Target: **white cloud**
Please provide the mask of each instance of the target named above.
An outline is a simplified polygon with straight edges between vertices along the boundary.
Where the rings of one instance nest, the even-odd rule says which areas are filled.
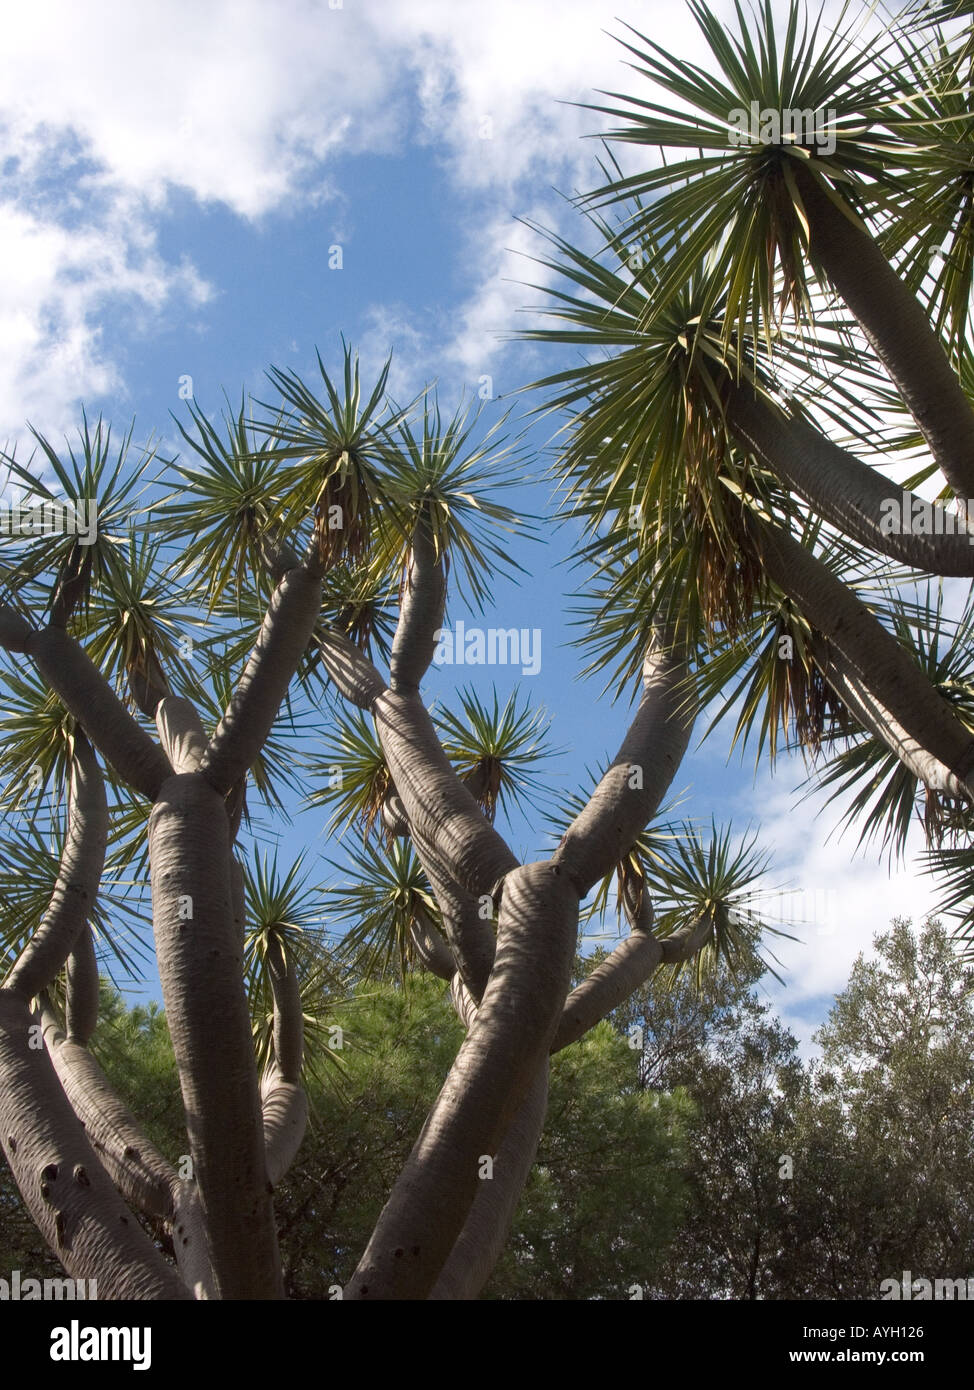
[[[776,778],[764,772],[734,806],[734,818],[750,819],[760,827],[759,844],[772,852],[772,868],[767,880],[782,891],[768,899],[768,908],[786,917],[791,913],[803,919],[792,931],[799,941],[768,939],[765,946],[779,959],[784,988],[768,982],[768,995],[780,1016],[807,1048],[809,1037],[826,1013],[832,996],[845,987],[852,965],[860,952],[871,955],[874,935],[888,930],[894,917],[904,916],[919,924],[933,913],[937,894],[936,879],[921,872],[918,860],[924,847],[921,829],[916,824],[909,834],[906,863],[890,865],[874,841],[857,851],[860,824],[840,835],[836,828],[845,802],[826,806],[827,793],[817,789],[803,799],[793,789],[788,762],[783,762]]]
[[[352,4],[339,12],[322,3],[267,4],[257,0],[218,0],[203,6],[183,0],[146,0],[135,6],[120,0],[95,0],[81,7],[66,0],[51,0],[6,14],[0,85],[5,98],[8,152],[31,161],[37,146],[72,137],[99,177],[158,203],[171,185],[186,189],[201,201],[217,201],[248,217],[279,205],[337,146],[362,148],[397,139],[397,112],[389,53],[375,43],[371,26]]]
[[[357,346],[360,355],[363,389],[371,390],[391,352],[392,356],[386,390],[399,406],[405,406],[419,394],[432,379],[430,368],[433,330],[430,324],[419,324],[412,319],[404,306],[392,304],[373,304],[364,312],[365,331],[359,335]]]
[[[579,138],[611,127],[613,118],[578,104],[603,101],[595,89],[636,90],[644,80],[624,66],[624,20],[688,58],[707,61],[707,50],[688,7],[665,0],[556,0],[493,0],[490,5],[457,4],[455,0],[156,0],[39,1],[5,13],[0,63],[0,146],[4,312],[8,348],[0,374],[0,430],[17,429],[27,414],[64,424],[79,399],[124,390],[124,370],[103,329],[105,308],[126,299],[130,311],[145,316],[180,298],[199,303],[203,291],[190,266],[166,262],[157,251],[156,236],[174,190],[247,219],[303,212],[325,200],[354,222],[354,207],[335,167],[340,156],[401,150],[416,140],[429,145],[462,196],[468,288],[450,323],[389,321],[404,349],[393,370],[403,385],[425,356],[424,370],[475,384],[505,358],[502,336],[520,326],[527,263],[506,248],[536,252],[540,245],[513,217],[533,213],[546,225],[571,215],[550,192],[592,187],[598,144]],[[613,151],[626,162],[651,157],[647,149],[616,145]],[[717,14],[731,16],[731,0],[718,0]]]
[[[17,438],[27,419],[43,433],[61,433],[64,403],[121,390],[123,383],[98,321],[107,304],[124,301],[154,313],[175,293],[199,305],[210,293],[190,267],[164,264],[155,251],[151,232],[136,220],[122,202],[116,202],[103,220],[69,229],[10,201],[0,202],[0,331],[4,344],[4,364],[0,371],[0,439]]]
[[[499,352],[493,332],[508,329],[519,290],[502,284],[499,248],[520,236],[511,220],[554,181],[571,190],[594,151],[576,136],[601,127],[604,118],[565,103],[589,100],[594,86],[618,84],[622,50],[600,30],[620,31],[612,0],[497,0],[490,7],[457,5],[447,0],[289,0],[215,0],[202,7],[190,0],[88,0],[41,0],[6,14],[0,62],[0,158],[4,167],[5,262],[19,283],[7,301],[8,369],[0,372],[1,428],[16,427],[29,412],[63,419],[79,398],[122,388],[122,370],[100,331],[99,313],[119,272],[118,291],[148,311],[176,295],[199,292],[186,268],[164,264],[153,250],[155,230],[173,188],[248,219],[344,198],[329,167],[334,155],[396,150],[411,138],[431,142],[457,184],[487,200],[476,215],[487,233],[456,339],[446,356],[465,372]],[[668,38],[693,53],[698,46],[689,12],[644,0],[629,7],[633,24],[651,30],[666,13]]]

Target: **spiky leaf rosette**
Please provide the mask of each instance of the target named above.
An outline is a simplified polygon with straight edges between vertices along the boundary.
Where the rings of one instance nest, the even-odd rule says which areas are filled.
[[[343,835],[356,823],[366,839],[377,829],[381,832],[384,828],[381,816],[382,806],[393,787],[383,752],[371,720],[358,711],[348,712],[338,709],[324,752],[306,763],[307,779],[316,786],[307,799],[308,806],[328,806],[333,808],[327,829],[328,834]]]
[[[319,395],[295,372],[272,366],[267,375],[280,394],[280,406],[260,405],[272,413],[262,426],[275,438],[265,457],[277,469],[283,515],[300,519],[311,518],[318,557],[326,569],[343,562],[357,568],[369,560],[378,515],[383,514],[395,528],[399,515],[386,472],[391,456],[386,434],[406,413],[393,410],[387,415],[386,389],[391,361],[387,359],[368,398],[363,401],[358,355],[343,341],[343,375],[337,386],[327,372],[320,354],[316,353],[320,379]]]
[[[398,978],[405,983],[417,956],[412,937],[413,927],[439,924],[439,910],[425,874],[411,844],[396,840],[385,849],[368,842],[351,850],[347,864],[333,866],[344,875],[343,881],[328,889],[326,895],[330,917],[348,928],[342,939],[341,957],[356,976],[371,978]]]
[[[130,535],[149,508],[144,496],[148,483],[139,490],[156,450],[150,443],[138,451],[133,448],[134,424],[114,450],[111,429],[100,417],[92,429],[84,412],[76,446],[67,440],[61,453],[42,434],[30,427],[38,446],[24,466],[13,455],[0,452],[10,478],[16,478],[25,495],[20,505],[28,510],[31,532],[4,538],[11,550],[3,581],[11,593],[27,596],[40,580],[45,584],[50,620],[62,627],[87,607],[93,589],[111,590],[124,584]]]
[[[674,975],[692,967],[698,987],[722,965],[734,973],[742,962],[747,966],[753,958],[758,941],[765,935],[794,939],[770,910],[761,910],[764,902],[770,907],[770,892],[759,887],[768,870],[768,857],[757,848],[757,832],[737,838],[730,826],[711,825],[710,835],[705,837],[698,827],[686,822],[677,837],[664,843],[663,852],[647,864],[646,878],[656,906],[654,932],[663,937],[689,926],[703,913],[711,914],[713,929],[707,944],[692,958],[673,967]]]
[[[539,763],[555,753],[546,737],[551,723],[543,709],[532,709],[528,701],[513,691],[502,708],[495,687],[491,704],[484,704],[473,689],[465,688],[459,692],[462,716],[437,706],[434,719],[441,733],[445,751],[481,806],[488,820],[493,823],[499,808],[508,815],[514,807],[525,814],[532,808],[537,809],[550,792],[535,770]]]
[[[336,1005],[344,1002],[345,988],[340,967],[335,962],[325,938],[322,886],[310,883],[302,854],[286,868],[279,866],[276,851],[272,857],[256,849],[244,865],[246,924],[244,964],[259,1070],[263,1070],[273,1057],[274,1009],[269,974],[272,960],[284,957],[292,963],[298,978],[304,1039],[303,1073],[319,1081],[326,1073],[341,1089],[342,1051],[334,1047],[327,1020]]]
[[[278,466],[273,454],[273,427],[252,427],[248,420],[248,403],[243,399],[235,412],[228,403],[222,417],[222,432],[194,401],[189,404],[191,429],[176,420],[177,428],[198,461],[192,464],[174,463],[170,480],[178,497],[186,499],[168,504],[158,517],[162,535],[171,542],[181,542],[176,571],[193,584],[211,613],[232,594],[237,597],[251,582],[251,576],[262,571],[269,549],[273,550],[298,529],[298,524],[283,505]]]
[[[487,428],[483,428],[484,404],[475,409],[462,401],[449,418],[441,410],[433,387],[424,394],[421,419],[415,424],[403,415],[395,430],[387,431],[389,442],[390,488],[398,504],[395,513],[378,518],[378,557],[383,569],[399,574],[403,582],[414,528],[421,514],[426,520],[436,555],[449,565],[461,595],[481,610],[497,574],[525,572],[510,555],[512,535],[533,533],[532,517],[500,500],[499,495],[525,483],[525,467],[519,443],[503,434],[511,415],[509,410]]]
[[[663,161],[630,176],[614,178],[584,198],[587,205],[602,206],[639,197],[620,232],[620,245],[652,246],[665,262],[650,314],[662,312],[709,259],[713,267],[712,292],[726,297],[726,338],[763,337],[770,354],[776,325],[786,310],[797,320],[808,313],[814,288],[807,261],[808,223],[798,179],[809,178],[858,217],[887,209],[898,193],[892,169],[900,166],[916,135],[916,119],[895,105],[902,89],[896,36],[865,35],[845,4],[835,24],[826,24],[822,7],[810,22],[805,6],[793,0],[782,17],[770,0],[760,0],[750,11],[735,3],[736,25],[730,26],[701,0],[690,0],[690,8],[710,53],[704,65],[681,60],[628,25],[631,41],[620,40],[646,84],[640,94],[604,93],[614,104],[589,107],[621,121],[605,138],[660,151]]]

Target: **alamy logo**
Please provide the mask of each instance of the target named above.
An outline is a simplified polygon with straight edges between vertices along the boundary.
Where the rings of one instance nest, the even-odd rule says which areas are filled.
[[[10,502],[0,501],[0,537],[22,537],[60,534],[77,536],[80,543],[85,546],[92,545],[97,538],[97,501],[93,499],[38,500],[22,499]]]
[[[97,1281],[93,1279],[47,1278],[42,1280],[32,1277],[22,1278],[21,1270],[11,1270],[9,1279],[0,1277],[0,1301],[54,1301],[97,1300]]]
[[[967,517],[974,517],[974,500],[968,498],[965,504],[967,516],[948,509],[935,502],[930,502],[904,491],[900,498],[892,497],[884,499],[880,505],[880,530],[883,535],[901,534],[920,535],[954,535],[966,534],[970,544],[974,544],[974,529]]]
[[[933,1300],[963,1301],[974,1300],[974,1278],[940,1278],[932,1281],[926,1278],[914,1277],[910,1271],[903,1271],[900,1279],[888,1278],[880,1283],[880,1299],[885,1300],[924,1301]]]
[[[151,1368],[151,1327],[81,1326],[77,1320],[72,1320],[69,1326],[54,1327],[51,1333],[50,1360],[55,1361],[87,1362],[92,1361],[131,1361],[133,1370],[139,1371]]]
[[[457,622],[454,632],[441,628],[433,634],[438,645],[432,661],[437,665],[520,665],[524,676],[536,676],[541,670],[541,629],[486,629],[466,627],[462,620]]]
[[[731,144],[737,146],[752,144],[778,145],[786,143],[816,146],[821,153],[829,155],[835,152],[837,141],[835,126],[837,111],[831,108],[825,111],[808,108],[761,108],[757,100],[752,100],[748,107],[733,108],[728,114],[728,121],[731,126],[728,137]]]

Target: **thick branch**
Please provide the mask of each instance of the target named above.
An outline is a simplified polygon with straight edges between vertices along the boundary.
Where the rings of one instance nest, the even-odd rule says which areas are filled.
[[[282,1286],[276,1234],[265,1161],[262,1120],[248,1006],[243,983],[242,945],[233,916],[228,826],[222,798],[199,774],[183,774],[167,781],[151,814],[148,833],[152,880],[153,918],[159,972],[183,1097],[194,1170],[206,1221],[212,1265],[222,1298],[280,1298]]]
[[[461,888],[438,866],[423,863],[438,905],[447,947],[456,969],[477,1002],[481,999],[494,961],[496,945],[493,928],[494,900],[485,893],[478,898]]]
[[[506,1245],[519,1201],[536,1155],[547,1111],[549,1067],[546,1059],[541,1065],[530,1088],[501,1142],[494,1161],[492,1179],[481,1183],[462,1230],[430,1295],[430,1300],[476,1300],[489,1278]]]
[[[300,1084],[285,1081],[275,1064],[266,1071],[261,1086],[264,1141],[269,1182],[275,1187],[289,1170],[304,1138],[308,1116],[308,1105],[306,1093]]]
[[[410,925],[411,938],[423,968],[443,979],[452,980],[457,968],[452,953],[435,925],[423,908],[419,907]]]
[[[970,795],[974,795],[974,739],[899,642],[840,580],[815,556],[782,528],[765,523],[752,514],[752,531],[767,574],[778,587],[796,602],[810,624],[837,649],[875,698],[917,745],[948,768]]]
[[[62,630],[52,627],[26,632],[22,619],[7,608],[0,615],[0,643],[12,651],[25,653],[32,658],[38,671],[68,711],[83,727],[93,743],[121,779],[152,800],[169,772],[167,761],[161,750],[131,716],[78,643]]]
[[[488,823],[476,801],[459,779],[444,752],[426,708],[418,695],[388,691],[375,702],[373,714],[389,772],[404,806],[415,846],[428,871],[439,868],[438,878],[451,878],[462,888],[476,896],[491,893],[504,875],[517,865],[517,861],[498,832]]]
[[[689,959],[708,942],[713,926],[713,914],[708,910],[702,911],[692,923],[667,937],[657,938],[651,931],[653,914],[648,898],[644,898],[639,918],[633,922],[634,930],[568,997],[551,1049],[553,1054],[577,1040],[626,1000],[645,983],[661,964],[673,964]]]
[[[415,1299],[428,1297],[465,1223],[478,1190],[485,1159],[493,1155],[542,1067],[567,993],[577,928],[578,897],[566,874],[548,862],[516,868],[506,877],[501,904],[496,962],[477,1016],[383,1211],[368,1247],[344,1295],[352,1299]]]
[[[172,1188],[176,1180],[175,1171],[144,1132],[136,1118],[115,1092],[94,1056],[84,1046],[65,1038],[49,1008],[43,1011],[44,1039],[65,1094],[113,1183],[128,1203],[145,1214],[165,1221],[172,1213]]]
[[[640,988],[663,961],[663,943],[649,932],[637,931],[620,943],[598,967],[569,994],[550,1050],[554,1053],[575,1042]]]
[[[204,1216],[196,1183],[186,1180],[177,1180],[173,1189],[173,1212],[169,1223],[177,1266],[180,1276],[197,1300],[213,1300],[220,1297],[209,1256]]]
[[[714,922],[713,912],[709,909],[704,909],[691,923],[670,935],[661,939],[662,954],[662,964],[667,965],[678,964],[690,959],[707,944],[713,930]]]
[[[970,793],[944,764],[933,757],[899,724],[893,716],[872,693],[863,677],[855,671],[836,648],[827,643],[817,657],[826,680],[865,730],[887,746],[918,780],[929,788],[959,799],[970,800]]]
[[[186,1300],[191,1294],[144,1233],[135,1218],[121,1201],[67,1098],[46,1049],[32,1046],[31,1019],[25,1000],[0,989],[0,1139],[17,1184],[36,1225],[71,1277],[96,1281],[99,1299]]]
[[[408,822],[402,802],[395,790],[390,789],[386,794],[381,807],[381,816],[383,827],[387,834],[393,838],[407,838],[410,832]]]
[[[813,263],[820,266],[861,325],[863,331],[901,393],[926,440],[935,459],[957,496],[964,501],[974,498],[974,413],[922,306],[889,263],[871,235],[853,221],[804,169],[796,168],[796,177],[811,229],[810,253]]]
[[[360,708],[370,710],[377,699],[388,687],[371,661],[343,634],[329,628],[319,643],[322,662],[330,678],[343,697]]]
[[[694,717],[687,699],[687,667],[684,658],[666,649],[658,639],[648,650],[643,667],[643,695],[635,717],[616,756],[581,813],[573,820],[552,859],[569,873],[582,899],[596,882],[608,874],[627,853],[660,804],[688,748]]]
[[[303,1060],[304,1038],[303,1009],[299,982],[292,955],[278,938],[268,942],[267,955],[268,971],[273,1001],[273,1048],[277,1066],[284,1081],[294,1084],[299,1082]]]
[[[321,581],[304,567],[289,571],[273,595],[255,647],[225,713],[198,768],[222,795],[226,795],[251,767],[267,739],[299,663],[308,646],[321,607]]]
[[[446,593],[443,555],[437,556],[427,509],[424,505],[417,520],[403,583],[399,618],[393,644],[390,663],[391,689],[401,693],[416,692],[437,648],[437,634],[442,625]]]
[[[194,705],[186,698],[168,695],[159,704],[155,712],[156,725],[162,747],[172,767],[173,772],[177,774],[196,771],[207,748],[208,741],[200,716]]]
[[[97,1025],[99,1002],[99,977],[92,932],[87,922],[81,930],[66,964],[66,986],[65,1019],[68,1040],[83,1047],[87,1046]]]
[[[129,667],[127,674],[127,681],[131,695],[140,711],[150,719],[155,717],[159,704],[171,694],[168,680],[154,652],[150,650],[140,665]]]
[[[806,500],[817,514],[843,534],[880,554],[916,569],[942,576],[974,576],[974,525],[962,516],[896,488],[879,472],[835,444],[806,420],[786,416],[746,387],[731,385],[726,420],[735,436],[790,488]],[[914,517],[922,516],[925,526],[928,514],[933,534],[913,534]]]
[[[38,928],[7,977],[4,988],[28,1001],[46,989],[63,966],[87,921],[96,900],[107,847],[108,813],[104,782],[93,751],[82,731],[77,729],[72,761],[67,830],[58,874],[50,904]]]

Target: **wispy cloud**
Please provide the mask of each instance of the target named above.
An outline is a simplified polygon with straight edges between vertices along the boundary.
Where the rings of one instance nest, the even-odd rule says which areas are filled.
[[[933,913],[937,896],[936,880],[920,872],[917,861],[924,847],[921,828],[916,823],[909,834],[905,863],[889,865],[875,841],[856,851],[859,827],[829,834],[838,825],[844,806],[840,801],[826,806],[827,792],[815,788],[806,798],[794,790],[799,763],[779,762],[779,776],[762,773],[754,785],[736,799],[733,815],[760,825],[760,843],[773,854],[773,868],[768,880],[782,889],[767,900],[770,911],[792,912],[801,919],[792,929],[797,941],[771,940],[767,944],[781,963],[779,971],[785,982],[783,987],[768,981],[768,994],[780,1015],[806,1046],[834,994],[844,988],[853,962],[860,953],[871,955],[874,935],[888,930],[894,917],[904,916],[919,924]]]

